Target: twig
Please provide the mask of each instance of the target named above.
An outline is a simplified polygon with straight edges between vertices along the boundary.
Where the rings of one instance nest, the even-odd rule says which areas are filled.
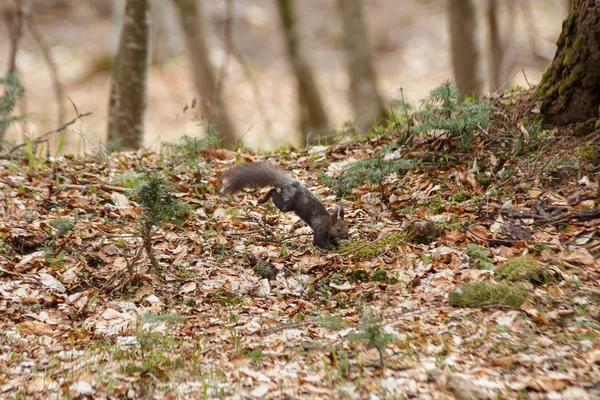
[[[65,118],[65,109],[63,101],[63,87],[58,75],[58,70],[57,65],[52,55],[49,47],[38,27],[31,12],[27,12],[25,16],[27,21],[30,32],[40,47],[51,74],[58,110],[58,123],[63,125]]]
[[[481,240],[491,245],[492,242],[497,241],[501,241],[508,244],[516,244],[514,243],[522,242],[523,240],[500,239],[491,239],[485,238],[477,234],[472,231],[467,227],[463,224],[463,228],[472,235]],[[530,243],[533,245],[540,245],[555,246],[556,244],[557,243],[545,242],[539,242],[527,240],[525,240],[525,241]]]
[[[43,138],[51,134],[59,132],[65,129],[69,126],[73,124],[78,120],[84,117],[88,116],[92,114],[91,112],[80,114],[74,105],[77,116],[70,121],[65,123],[58,128],[45,133],[40,136],[34,140],[32,144],[35,145],[39,144],[40,142],[44,140]],[[18,149],[25,146],[27,144],[23,143],[14,147],[9,153],[9,155],[14,153]]]
[[[290,329],[295,329],[304,326],[306,326],[320,323],[316,321],[310,321],[312,322],[307,322],[291,324],[285,324],[281,326],[264,330],[260,330],[253,333],[253,335],[263,335],[277,332]]]
[[[93,186],[104,190],[111,191],[126,192],[130,189],[123,187],[115,186],[106,184],[92,185],[88,185],[66,184],[60,184],[57,186],[67,189],[71,189],[86,190]]]
[[[507,85],[520,71],[519,70],[515,72],[514,72],[512,76],[503,84],[492,93],[497,93]]]
[[[529,87],[530,90],[532,87],[532,86],[528,79],[527,78],[526,74],[523,68],[521,68],[521,73],[522,71],[525,80]]]

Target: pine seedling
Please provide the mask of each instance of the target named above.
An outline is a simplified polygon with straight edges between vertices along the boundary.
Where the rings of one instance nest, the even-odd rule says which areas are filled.
[[[0,98],[0,138],[1,140],[5,131],[11,124],[18,122],[25,121],[29,119],[27,116],[16,116],[12,115],[18,103],[24,94],[25,90],[16,74],[9,74],[0,79],[0,88],[4,87],[4,94]]]
[[[143,241],[143,246],[154,268],[158,269],[159,265],[153,252],[151,238],[152,232],[155,227],[167,223],[174,224],[180,226],[185,223],[188,207],[182,203],[173,195],[174,191],[168,179],[160,177],[155,173],[146,177],[139,187],[133,194],[132,198],[140,205],[143,212],[143,215],[138,226],[138,229]]]
[[[216,149],[220,141],[220,131],[217,125],[213,124],[205,116],[195,116],[193,120],[198,125],[203,126],[205,131],[205,136],[201,138],[192,137],[185,135],[179,139],[179,142],[173,143],[163,142],[162,147],[168,164],[177,165],[182,163],[191,167],[197,167],[200,162],[204,161],[209,151]]]
[[[377,187],[382,197],[386,196],[384,182],[389,175],[411,168],[415,163],[411,160],[389,157],[389,149],[384,148],[380,151],[371,157],[365,158],[352,163],[347,164],[338,178],[322,177],[326,185],[333,189],[338,197],[343,197],[351,193],[353,188],[366,183]]]
[[[394,340],[394,336],[383,332],[382,325],[382,319],[380,314],[373,310],[365,311],[362,316],[360,326],[360,331],[350,334],[349,338],[351,342],[366,341],[368,345],[376,349],[379,354],[381,367],[384,367],[383,357],[384,359],[385,350],[387,345]]]
[[[435,130],[445,132],[450,137],[459,137],[461,144],[465,147],[470,147],[474,135],[477,129],[486,128],[491,125],[491,109],[490,102],[486,100],[478,100],[468,96],[463,102],[459,102],[459,91],[451,81],[446,81],[431,91],[429,97],[424,100],[421,108],[416,114],[416,118],[421,122],[412,128],[412,134],[431,132]]]

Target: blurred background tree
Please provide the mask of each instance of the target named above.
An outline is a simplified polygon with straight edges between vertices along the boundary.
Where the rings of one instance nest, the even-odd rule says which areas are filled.
[[[455,80],[463,94],[538,83],[554,56],[562,22],[572,4],[567,0],[488,0],[480,2],[449,0],[416,1],[372,0],[312,0],[294,1],[230,0],[218,2],[194,0],[147,0],[156,21],[146,34],[153,50],[148,54],[155,63],[149,68],[147,95],[144,101],[137,101],[136,111],[122,114],[130,118],[144,114],[143,124],[137,124],[136,138],[127,148],[144,145],[157,150],[161,141],[175,141],[184,134],[200,136],[202,128],[195,125],[190,110],[199,111],[220,127],[223,146],[232,147],[240,140],[253,147],[272,148],[290,143],[303,144],[309,134],[312,140],[342,127],[346,121],[360,121],[359,131],[368,130],[373,119],[385,114],[387,101],[396,98],[401,86],[407,101],[412,102],[425,97],[430,90],[448,78]],[[66,152],[85,152],[87,145],[105,141],[106,125],[114,126],[115,121],[106,118],[110,73],[118,70],[119,62],[112,61],[125,4],[124,0],[76,2],[61,0],[29,0],[31,13],[37,17],[40,31],[48,45],[64,84],[64,97],[69,96],[81,110],[94,112],[92,116],[69,128],[74,134],[67,136]],[[24,32],[16,59],[16,70],[22,78],[26,91],[15,111],[19,114],[31,113],[41,118],[27,126],[27,132],[35,136],[56,127],[59,119],[52,106],[54,78],[38,66],[45,60],[32,36]],[[19,0],[1,2],[7,33],[14,22],[14,8]],[[8,138],[18,138],[22,127],[14,123],[7,131]],[[0,41],[0,53],[9,55],[11,40]],[[6,72],[10,57],[1,57],[0,68]],[[142,82],[144,72],[141,68],[132,76]],[[143,139],[138,135],[143,126]]]
[[[150,30],[150,12],[148,0],[127,0],[125,6],[125,14],[121,31],[118,48],[113,66],[109,104],[108,127],[108,140],[118,142],[121,149],[126,150],[134,150],[143,146],[144,140],[144,126],[147,97],[147,89],[148,67],[150,50],[149,46]]]

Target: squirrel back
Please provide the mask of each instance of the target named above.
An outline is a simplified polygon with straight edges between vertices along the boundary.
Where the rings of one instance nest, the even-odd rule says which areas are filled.
[[[247,187],[262,187],[271,186],[281,190],[271,189],[265,197],[257,202],[263,204],[271,198],[277,208],[284,212],[291,211],[295,213],[313,229],[314,243],[318,246],[329,250],[338,245],[338,239],[348,238],[348,227],[344,220],[344,209],[341,205],[335,207],[331,215],[317,197],[312,193],[298,180],[293,178],[281,167],[265,162],[240,164],[227,171],[224,176],[221,191],[228,194],[237,192]]]
[[[221,191],[227,194],[233,194],[247,187],[262,187],[271,186],[279,188],[291,184],[296,180],[289,175],[283,168],[267,162],[254,162],[236,166],[227,171],[224,177],[223,183]]]

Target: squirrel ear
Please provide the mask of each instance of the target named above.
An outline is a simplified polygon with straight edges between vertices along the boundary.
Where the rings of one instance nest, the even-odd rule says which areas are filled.
[[[339,211],[339,206],[335,206],[333,209],[332,214],[332,220],[334,224],[337,220]]]
[[[340,204],[338,208],[339,217],[343,220],[344,218],[344,209],[342,205]]]

